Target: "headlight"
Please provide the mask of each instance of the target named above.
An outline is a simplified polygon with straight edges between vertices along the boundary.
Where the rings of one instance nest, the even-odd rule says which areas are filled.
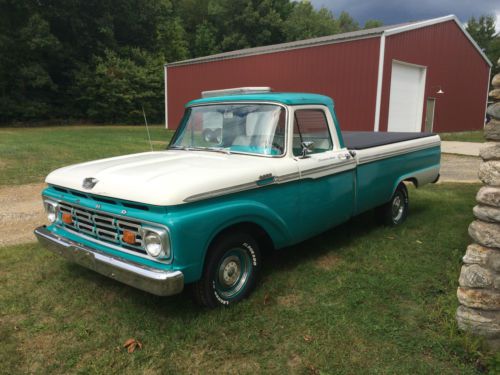
[[[143,228],[143,236],[144,246],[147,253],[151,256],[157,258],[168,258],[170,255],[170,248],[168,234],[165,230],[161,229]]]
[[[50,223],[54,223],[55,222],[57,218],[58,208],[58,204],[55,202],[48,200],[44,200],[44,204],[45,210],[47,214],[47,217]]]

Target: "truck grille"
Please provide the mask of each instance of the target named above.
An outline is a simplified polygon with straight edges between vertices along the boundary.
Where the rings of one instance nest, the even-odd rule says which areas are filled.
[[[72,218],[72,223],[68,224],[60,221],[60,224],[64,227],[97,239],[106,242],[118,245],[124,248],[146,254],[143,245],[143,241],[140,230],[141,226],[140,222],[131,220],[105,213],[95,211],[90,209],[72,205],[65,202],[60,202],[59,207],[61,213],[70,213]],[[122,241],[123,231],[125,230],[135,233],[136,242],[132,245]]]

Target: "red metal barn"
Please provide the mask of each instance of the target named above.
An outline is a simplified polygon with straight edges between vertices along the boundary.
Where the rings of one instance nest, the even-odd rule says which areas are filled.
[[[491,63],[454,15],[429,20],[376,28],[294,42],[235,51],[173,63],[165,65],[165,91],[166,123],[168,128],[175,129],[180,121],[185,103],[200,96],[201,91],[248,86],[270,86],[275,91],[308,92],[328,95],[334,99],[340,123],[344,130],[407,131],[424,131],[445,132],[481,129],[484,124]]]

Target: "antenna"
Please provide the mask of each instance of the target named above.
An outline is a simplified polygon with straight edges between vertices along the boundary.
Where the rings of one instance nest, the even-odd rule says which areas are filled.
[[[148,126],[148,124],[145,112],[143,105],[141,105],[144,118],[149,142],[150,146],[151,152],[153,152],[153,148],[152,143]]]

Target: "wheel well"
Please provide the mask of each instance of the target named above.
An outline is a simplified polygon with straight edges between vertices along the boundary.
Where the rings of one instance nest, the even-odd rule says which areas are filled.
[[[406,179],[402,182],[408,182],[413,184],[415,188],[418,188],[418,180],[415,178],[413,177],[411,178]]]
[[[219,239],[228,233],[241,232],[247,233],[253,237],[257,241],[260,250],[263,255],[273,250],[274,248],[274,244],[271,238],[267,232],[259,225],[251,222],[243,222],[234,224],[221,230],[212,240],[209,247]]]

